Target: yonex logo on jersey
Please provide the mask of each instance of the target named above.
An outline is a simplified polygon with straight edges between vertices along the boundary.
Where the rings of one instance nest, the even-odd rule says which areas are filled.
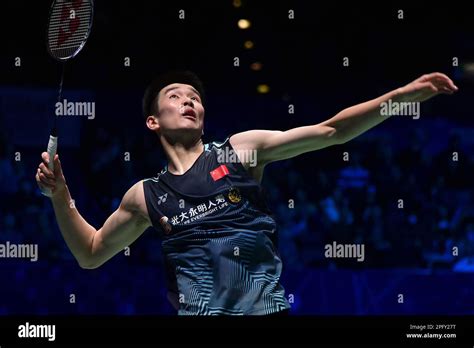
[[[162,205],[161,204],[166,202],[167,197],[168,193],[163,194],[165,195],[159,196],[158,203],[158,205]]]

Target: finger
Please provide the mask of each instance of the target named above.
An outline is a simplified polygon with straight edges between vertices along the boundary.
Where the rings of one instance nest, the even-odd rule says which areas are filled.
[[[433,92],[437,93],[439,91],[437,87],[431,82],[427,81],[429,82],[422,82],[420,83],[420,87],[424,89],[428,88],[429,89]]]
[[[49,164],[49,154],[47,152],[43,152],[41,155],[42,160],[47,164]]]
[[[439,91],[440,93],[447,94],[453,94],[456,90],[451,87],[448,80],[444,78],[439,77],[432,80],[432,82],[436,87]]]
[[[35,178],[40,189],[48,188],[52,188],[54,186],[48,187],[51,186],[47,183],[45,183],[41,180],[40,175],[41,174],[39,170],[38,170],[35,176]]]
[[[437,72],[435,73],[429,74],[427,75],[428,79],[435,79],[438,81],[442,81],[448,85],[453,91],[457,91],[458,89],[458,88],[454,83],[447,75],[442,73]]]
[[[39,168],[43,174],[44,173],[47,176],[53,179],[55,177],[52,171],[43,163],[42,162],[39,166]]]
[[[448,81],[446,79],[438,77],[437,77],[433,79],[432,82],[437,88],[441,89],[446,88],[450,88],[449,85]]]
[[[36,175],[35,173],[35,178],[38,184],[42,184],[41,183],[39,176],[39,172],[37,171]]]
[[[44,173],[40,172],[38,174],[39,178],[42,183],[54,186],[56,185],[56,181],[45,176]]]
[[[442,73],[438,72],[433,72],[435,73],[431,73],[427,75],[427,77],[428,79],[439,78],[449,79],[450,78],[446,75]]]
[[[55,178],[50,178],[44,174],[41,170],[38,167],[37,174],[40,180],[50,184],[55,184]]]
[[[448,89],[453,92],[457,91],[458,89],[454,84],[452,80],[447,77],[438,77],[437,76],[436,81],[440,86]]]
[[[441,90],[440,88],[441,93],[451,95],[455,92],[450,88],[446,87],[441,87]]]
[[[450,87],[453,91],[457,91],[459,89],[454,83],[451,79],[448,78],[448,83]]]

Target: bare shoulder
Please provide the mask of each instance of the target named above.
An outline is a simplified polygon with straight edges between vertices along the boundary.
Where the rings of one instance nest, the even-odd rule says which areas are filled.
[[[258,149],[264,143],[267,138],[281,132],[282,131],[266,130],[256,129],[237,133],[231,136],[229,140],[231,144],[236,150],[239,148],[249,148],[249,147]]]
[[[143,184],[143,180],[140,180],[131,187],[125,194],[122,200],[121,205],[122,208],[132,213],[136,213],[149,222],[149,217],[146,205]]]
[[[239,159],[243,166],[248,172],[257,182],[261,182],[262,180],[266,163],[262,158],[262,149],[264,146],[264,140],[279,131],[261,130],[250,130],[233,135],[229,139],[230,144],[235,151]]]

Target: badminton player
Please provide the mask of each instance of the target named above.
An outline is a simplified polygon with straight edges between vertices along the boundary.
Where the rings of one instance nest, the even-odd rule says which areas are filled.
[[[153,81],[146,90],[143,101],[143,107],[148,129],[156,134],[167,158],[167,165],[156,176],[137,182],[125,194],[119,207],[98,230],[87,222],[72,203],[58,155],[54,157],[54,173],[48,169],[48,154],[44,152],[36,176],[38,186],[52,189],[51,199],[61,232],[69,248],[82,268],[97,268],[135,241],[150,225],[161,235],[168,285],[168,297],[180,315],[256,315],[287,314],[290,306],[280,281],[282,266],[276,244],[277,226],[265,202],[260,184],[266,164],[349,141],[387,119],[381,111],[384,105],[398,105],[423,102],[441,93],[451,94],[459,90],[445,74],[436,73],[424,75],[412,82],[377,98],[345,109],[324,122],[283,131],[263,130],[251,130],[229,136],[222,142],[202,143],[205,111],[204,91],[200,81],[192,72],[170,72]]]

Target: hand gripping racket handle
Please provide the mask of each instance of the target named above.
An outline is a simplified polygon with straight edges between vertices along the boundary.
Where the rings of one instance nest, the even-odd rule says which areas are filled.
[[[49,160],[48,167],[51,171],[54,171],[54,158],[56,154],[57,150],[57,143],[58,137],[56,136],[50,135],[49,141],[48,143],[47,152],[49,156]],[[51,197],[52,195],[51,189],[47,188],[43,188],[45,189],[42,189],[42,194],[48,197]]]

